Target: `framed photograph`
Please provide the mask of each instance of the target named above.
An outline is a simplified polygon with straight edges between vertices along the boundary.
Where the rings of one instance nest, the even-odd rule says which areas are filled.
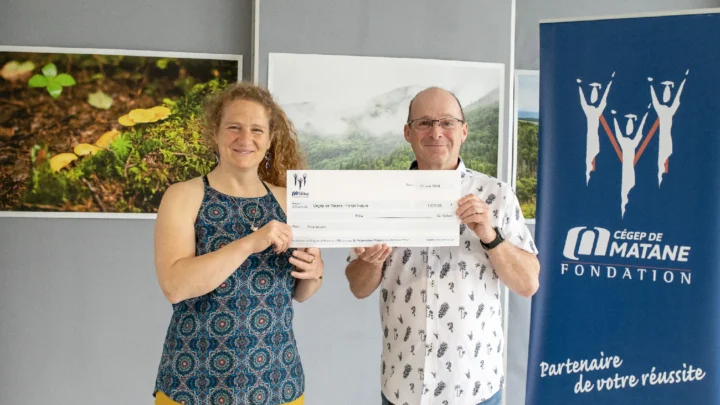
[[[197,119],[201,114],[204,98],[231,82],[242,79],[242,55],[233,55],[91,49],[0,46],[0,216],[154,218],[163,193],[170,184],[186,180],[208,172],[215,163],[212,153],[202,142]]]
[[[306,54],[288,54],[270,53],[269,58],[268,87],[296,126],[302,149],[308,158],[309,169],[355,170],[407,170],[414,158],[410,145],[403,137],[403,127],[407,121],[410,102],[418,92],[428,87],[437,86],[453,92],[462,106],[469,126],[469,133],[460,153],[467,167],[492,176],[497,176],[498,150],[503,120],[502,106],[503,102],[505,69],[504,64],[441,60]]]
[[[514,133],[515,147],[513,151],[515,186],[516,193],[521,206],[522,213],[528,223],[533,224],[535,221],[538,154],[539,106],[539,70],[517,70],[515,76],[515,91],[514,104],[515,124]]]

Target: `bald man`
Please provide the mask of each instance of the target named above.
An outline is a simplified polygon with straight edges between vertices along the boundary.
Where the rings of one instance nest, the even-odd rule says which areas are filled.
[[[379,299],[383,340],[381,364],[381,399],[383,405],[423,404],[472,405],[499,405],[504,382],[503,357],[504,342],[500,295],[500,281],[525,298],[532,296],[538,288],[539,263],[536,257],[537,251],[522,214],[518,200],[509,185],[489,176],[467,168],[459,156],[461,146],[468,137],[468,126],[460,103],[450,91],[434,87],[420,91],[411,102],[403,134],[416,157],[409,170],[455,170],[461,178],[462,196],[458,203],[460,245],[456,247],[434,247],[396,248],[380,245],[350,249],[346,274],[352,293],[359,299],[367,298],[380,286]]]

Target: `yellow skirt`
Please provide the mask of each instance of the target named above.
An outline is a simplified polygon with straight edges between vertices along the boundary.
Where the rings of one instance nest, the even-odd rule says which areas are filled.
[[[182,405],[172,400],[168,397],[162,392],[158,391],[156,395],[155,401],[155,405]],[[304,394],[297,399],[289,403],[283,405],[304,405]]]

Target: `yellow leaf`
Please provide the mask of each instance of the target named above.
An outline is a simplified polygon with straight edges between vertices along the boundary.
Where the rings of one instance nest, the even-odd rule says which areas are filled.
[[[115,129],[112,130],[104,133],[95,143],[95,145],[101,148],[107,148],[112,141],[121,133]]]
[[[82,144],[78,144],[74,149],[75,154],[79,156],[82,156],[90,154],[94,155],[96,153],[102,149],[94,145],[86,144],[88,143],[84,143]]]
[[[13,60],[5,64],[0,71],[0,77],[12,82],[17,81],[25,80],[30,77],[31,74],[35,67],[32,61],[27,61],[22,63]]]
[[[154,113],[149,110],[145,109],[135,109],[129,112],[129,118],[136,123],[144,123],[151,122],[154,118]]]
[[[109,96],[100,90],[96,92],[88,95],[87,102],[94,107],[101,109],[109,109],[113,103],[113,99]]]
[[[119,123],[124,126],[133,126],[135,125],[135,121],[133,121],[127,114],[122,116],[118,119],[118,121]]]
[[[77,160],[77,156],[72,153],[61,153],[51,158],[50,163],[51,169],[55,172],[57,172],[69,165],[73,161]]]

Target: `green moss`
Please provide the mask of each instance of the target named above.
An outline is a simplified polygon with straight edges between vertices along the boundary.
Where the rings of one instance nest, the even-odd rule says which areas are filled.
[[[215,164],[212,152],[203,144],[200,129],[195,119],[202,114],[203,103],[206,96],[220,91],[225,84],[216,79],[209,82],[194,85],[186,96],[176,101],[165,100],[164,104],[171,109],[171,115],[164,120],[153,123],[138,124],[125,130],[105,149],[93,155],[80,157],[68,168],[55,173],[50,169],[49,159],[37,159],[42,149],[47,156],[47,151],[43,145],[36,145],[32,152],[33,167],[24,201],[37,207],[55,207],[59,209],[71,209],[82,206],[94,206],[96,210],[99,205],[94,203],[100,200],[106,211],[135,213],[156,211],[163,193],[170,184],[187,180],[208,173]]]

